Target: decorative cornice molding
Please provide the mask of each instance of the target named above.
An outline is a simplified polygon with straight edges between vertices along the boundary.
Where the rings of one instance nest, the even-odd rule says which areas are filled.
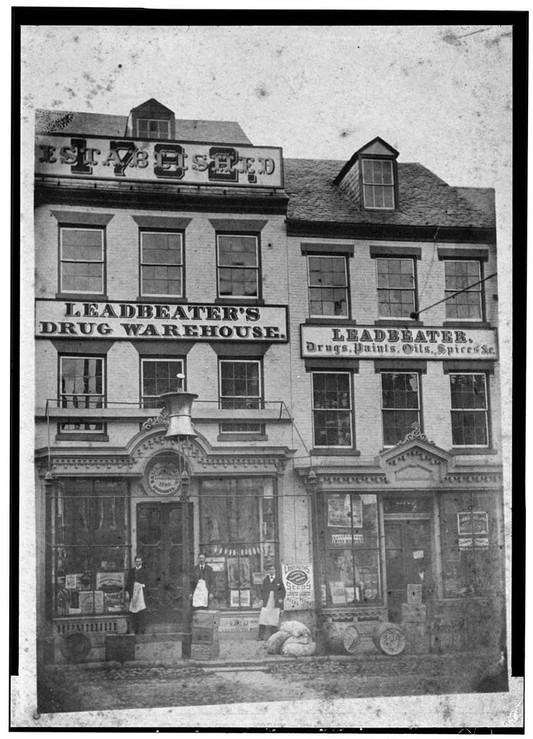
[[[351,474],[336,473],[318,472],[319,482],[323,485],[332,485],[337,486],[341,485],[364,484],[387,484],[388,482],[387,476],[383,473],[349,473]]]
[[[414,422],[411,426],[412,430],[399,442],[395,446],[396,448],[401,446],[411,441],[418,440],[424,441],[431,445],[436,446],[434,442],[427,437],[421,430],[421,426],[419,422]]]
[[[441,465],[443,461],[442,459],[432,454],[425,451],[419,447],[412,447],[392,458],[388,462],[389,465],[394,466],[399,462],[403,462],[413,458],[423,462],[427,462],[431,465]]]
[[[470,483],[478,485],[481,484],[492,484],[501,485],[503,481],[503,474],[500,472],[494,472],[490,473],[478,471],[468,472],[454,471],[453,473],[449,473],[444,476],[444,482],[452,484],[458,483],[463,484]]]

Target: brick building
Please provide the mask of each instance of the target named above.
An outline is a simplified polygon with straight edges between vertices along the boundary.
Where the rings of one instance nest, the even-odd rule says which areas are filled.
[[[221,632],[254,633],[266,561],[274,561],[283,572],[288,591],[285,607],[331,637],[353,623],[365,637],[380,621],[401,622],[412,650],[451,649],[497,641],[503,626],[502,492],[497,348],[496,253],[493,191],[451,187],[421,165],[398,163],[398,152],[377,137],[348,161],[284,160],[279,147],[253,147],[237,123],[181,120],[154,99],[122,116],[42,111],[37,115],[35,210],[36,280],[36,489],[38,516],[38,635],[41,659],[89,658],[103,659],[105,634],[125,631],[124,575],[136,553],[142,553],[148,569],[149,622],[152,633],[173,632],[179,640],[188,630],[188,571],[197,552],[204,551],[216,574],[212,606],[221,612]],[[159,395],[176,389],[183,375],[183,388],[197,395],[192,412],[197,437],[185,445],[166,435]],[[67,637],[84,634],[77,646]]]

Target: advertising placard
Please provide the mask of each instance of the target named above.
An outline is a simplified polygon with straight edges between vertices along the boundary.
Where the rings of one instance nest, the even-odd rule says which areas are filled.
[[[286,591],[286,595],[284,605],[285,610],[295,610],[312,608],[314,603],[313,580],[312,564],[295,565],[291,564],[282,564],[282,576]]]

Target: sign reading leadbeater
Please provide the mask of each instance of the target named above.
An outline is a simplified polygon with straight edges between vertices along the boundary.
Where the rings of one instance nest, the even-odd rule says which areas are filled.
[[[240,340],[278,342],[283,343],[288,341],[287,315],[286,306],[254,306],[191,304],[186,305],[141,303],[112,301],[104,302],[61,302],[51,299],[37,299],[36,304],[36,337],[41,338],[61,337],[78,339],[86,337],[110,339],[179,339],[212,341],[217,340]]]
[[[488,329],[472,329],[438,328],[354,327],[310,326],[301,326],[301,349],[303,358],[358,358],[365,359],[396,358],[443,359],[452,358],[470,360],[497,359],[496,331]]]
[[[155,142],[126,139],[114,139],[83,137],[71,137],[49,134],[36,136],[36,175],[100,179],[174,182],[185,185],[238,186],[266,188],[283,188],[282,150],[278,147],[228,146],[224,145],[162,141]]]

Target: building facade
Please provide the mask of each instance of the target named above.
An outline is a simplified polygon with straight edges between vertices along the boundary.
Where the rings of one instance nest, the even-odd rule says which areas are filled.
[[[84,634],[79,658],[103,659],[105,635],[127,630],[123,580],[136,552],[142,554],[148,570],[147,597],[151,629],[186,635],[189,629],[189,572],[197,553],[204,552],[216,574],[212,604],[221,614],[221,630],[240,638],[257,627],[265,565],[272,560],[284,575],[288,593],[285,607],[324,636],[325,649],[350,623],[362,634],[361,649],[372,648],[368,636],[379,622],[401,623],[412,650],[484,648],[498,641],[503,625],[504,578],[496,284],[496,247],[493,191],[450,187],[421,165],[398,163],[398,152],[378,137],[346,162],[284,159],[279,147],[254,147],[236,123],[178,120],[167,107],[151,99],[123,116],[40,111],[36,125],[35,239],[36,255],[36,481],[38,561],[38,641],[42,660],[76,659],[70,634]],[[185,444],[167,436],[160,395],[180,388],[197,395],[192,412],[197,437]]]

